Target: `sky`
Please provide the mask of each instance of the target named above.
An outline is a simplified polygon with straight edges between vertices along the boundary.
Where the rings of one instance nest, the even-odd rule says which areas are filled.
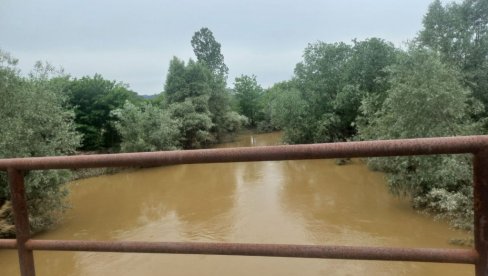
[[[108,79],[128,84],[131,89],[142,95],[159,94],[163,89],[170,59],[174,56],[184,60],[194,57],[190,41],[194,33],[203,27],[208,27],[222,46],[221,50],[229,70],[228,86],[232,87],[236,75],[256,75],[258,82],[265,88],[277,82],[291,79],[296,64],[301,61],[303,51],[308,44],[320,41],[331,43],[343,41],[349,43],[354,39],[361,40],[372,37],[380,37],[400,47],[407,41],[413,39],[421,28],[423,17],[431,1],[427,0],[281,0],[277,1],[255,0],[152,1],[94,0],[77,1],[73,0],[0,0],[0,49],[19,59],[19,68],[25,73],[29,72],[37,60],[46,61],[57,67],[61,67],[73,77],[92,76],[97,73]]]

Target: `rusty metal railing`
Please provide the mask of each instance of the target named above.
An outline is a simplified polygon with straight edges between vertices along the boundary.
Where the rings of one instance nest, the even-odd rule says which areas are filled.
[[[459,137],[429,138],[356,142],[324,144],[272,146],[266,147],[238,148],[138,153],[109,154],[99,155],[0,159],[0,169],[8,172],[15,223],[16,239],[8,239],[0,240],[0,249],[18,249],[21,276],[35,276],[33,250],[115,252],[232,255],[282,257],[407,261],[474,264],[477,276],[488,275],[488,136],[463,136]],[[38,240],[30,238],[28,217],[24,186],[23,172],[35,170],[112,167],[154,166],[176,164],[265,161],[362,157],[376,157],[445,154],[462,154],[469,153],[473,155],[474,199],[474,233],[475,249],[396,248],[318,245],[217,243],[187,242],[155,242],[109,241],[47,240]]]

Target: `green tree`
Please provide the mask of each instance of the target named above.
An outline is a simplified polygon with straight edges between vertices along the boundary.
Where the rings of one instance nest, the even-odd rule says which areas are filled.
[[[385,69],[386,67],[395,63],[399,52],[392,43],[391,43],[379,38],[370,38],[362,41],[353,40],[352,54],[347,66],[347,75],[348,83],[357,86],[359,90],[364,91],[369,94],[374,93],[383,93],[388,89],[387,82],[383,81],[388,75]]]
[[[299,113],[304,125],[300,127],[295,121],[290,121],[290,126],[284,126],[285,136],[289,138],[294,137],[294,139],[300,138],[300,140],[289,140],[286,142],[295,143],[308,143],[334,141],[334,137],[333,133],[326,133],[323,129],[329,129],[329,124],[333,123],[336,119],[334,112],[334,100],[339,92],[346,83],[346,77],[345,70],[352,51],[351,46],[344,43],[337,43],[331,44],[320,42],[308,45],[303,54],[303,61],[297,64],[295,68],[295,76],[293,80],[296,88],[299,94],[289,99],[296,101],[296,97],[302,98],[297,106],[304,109],[295,111]],[[287,130],[294,131],[294,135],[290,135],[286,133]],[[289,103],[291,107],[297,103]],[[301,133],[301,135],[295,135]]]
[[[470,88],[473,92],[474,97],[483,103],[485,107],[485,112],[481,113],[476,119],[483,117],[488,117],[488,92],[488,51],[488,1],[484,0],[466,0],[461,3],[450,3],[443,6],[440,0],[436,0],[430,6],[428,12],[424,17],[423,24],[423,29],[418,36],[418,40],[422,45],[427,46],[439,53],[443,61],[455,66],[460,69],[463,75],[464,84]]]
[[[412,46],[408,53],[400,58],[397,64],[391,66],[387,69],[391,74],[388,80],[390,88],[387,92],[388,96],[384,102],[380,111],[367,116],[374,116],[373,122],[381,125],[385,128],[373,127],[367,127],[360,132],[362,136],[377,139],[409,138],[420,137],[450,136],[462,134],[471,126],[468,116],[470,107],[468,103],[472,94],[462,85],[461,74],[455,69],[445,65],[436,54],[428,50]]]
[[[210,82],[209,110],[212,115],[213,128],[212,129],[217,141],[219,141],[227,134],[229,134],[229,128],[227,127],[229,123],[229,118],[232,118],[231,109],[230,98],[230,94],[223,81],[216,80],[215,75]]]
[[[234,87],[234,91],[238,104],[240,113],[247,117],[251,126],[256,126],[257,121],[258,121],[260,105],[260,98],[263,94],[263,90],[261,86],[257,83],[256,76],[249,76],[243,75],[235,79]]]
[[[217,140],[221,140],[224,135],[228,133],[229,118],[233,118],[232,114],[228,114],[230,111],[230,95],[226,87],[226,81],[228,72],[228,68],[224,62],[224,57],[221,51],[221,44],[216,41],[211,31],[207,28],[202,28],[194,34],[191,40],[191,44],[198,63],[202,64],[210,70],[210,78],[208,83],[210,88],[209,109],[210,111],[213,125],[212,132]]]
[[[180,142],[185,149],[194,148],[200,148],[208,145],[214,142],[215,138],[211,131],[213,125],[208,108],[208,96],[202,96],[200,97],[188,98],[183,102],[171,104],[170,107],[172,118],[179,122],[181,135]]]
[[[186,65],[184,61],[180,61],[178,58],[174,57],[170,63],[165,86],[165,94],[166,104],[170,105],[174,103],[180,103],[188,99],[206,96],[207,98],[210,98],[211,92],[211,73],[205,65],[191,60]],[[207,109],[208,107],[208,99],[207,100]]]
[[[171,117],[179,122],[180,132],[181,133],[180,142],[183,148],[198,148],[210,144],[216,139],[212,129],[214,125],[212,121],[212,114],[209,108],[209,101],[211,93],[211,82],[212,76],[210,71],[204,64],[190,60],[187,64],[174,57],[170,64],[165,86],[166,104],[170,111]]]
[[[190,148],[201,147],[220,140],[224,134],[236,132],[245,122],[245,119],[230,110],[230,100],[224,81],[216,81],[221,77],[213,75],[208,66],[204,63],[191,60],[186,64],[174,56],[170,64],[165,85],[165,103],[163,106],[170,109],[172,118],[180,121],[181,145],[185,148]]]
[[[26,78],[22,77],[15,65],[17,61],[5,53],[0,52],[0,117],[3,121],[0,125],[0,158],[64,155],[73,154],[81,139],[74,129],[73,119],[74,115],[72,111],[65,109],[66,101],[63,95],[63,91],[68,83],[68,77],[55,72],[53,67],[47,64],[37,63],[33,72]],[[31,171],[25,174],[26,184],[26,193],[31,229],[34,233],[45,229],[57,221],[65,205],[63,201],[66,191],[62,185],[69,178],[69,172],[61,170],[52,170],[48,171]],[[13,235],[13,224],[12,217],[8,216],[0,219],[0,236]],[[10,194],[5,173],[0,173],[0,204],[9,199]]]
[[[310,45],[305,49],[302,62],[297,64],[293,81],[294,88],[300,94],[293,93],[289,105],[305,109],[293,111],[300,113],[299,119],[303,122],[302,126],[292,118],[283,122],[281,126],[285,130],[285,135],[290,143],[304,143],[342,141],[352,139],[357,131],[357,121],[360,114],[359,109],[364,98],[371,97],[375,99],[384,98],[388,85],[384,80],[387,75],[385,68],[395,62],[397,51],[392,44],[377,38],[372,38],[359,42],[355,40],[353,46],[342,43],[336,43],[332,44],[320,42]],[[294,134],[286,134],[291,130]],[[296,102],[298,96],[301,100]],[[363,118],[361,123],[366,123]],[[284,98],[279,101],[288,100]],[[287,112],[284,108],[282,112]]]
[[[224,116],[223,121],[222,130],[226,133],[232,135],[236,135],[240,129],[249,124],[248,119],[246,116],[241,115],[238,113],[234,111],[230,111],[225,113],[225,118]]]
[[[371,108],[376,107],[375,111],[380,108],[387,95],[387,91],[389,87],[387,67],[396,63],[399,55],[403,53],[394,47],[393,44],[378,38],[372,38],[362,41],[354,41],[351,58],[348,62],[346,71],[348,83],[334,101],[334,108],[335,112],[341,119],[341,125],[335,129],[340,129],[343,137],[348,138],[356,135],[359,124],[368,124],[367,118],[361,116],[360,107],[363,101],[369,101],[373,104]]]
[[[114,124],[116,129],[120,135],[122,141],[120,147],[122,152],[139,152],[165,150],[173,150],[179,148],[180,135],[179,131],[180,127],[177,121],[171,119],[169,112],[150,104],[144,104],[141,106],[137,106],[127,100],[123,107],[111,112],[117,119]]]
[[[462,84],[461,74],[456,70],[442,63],[438,55],[430,50],[413,47],[396,64],[389,67],[389,86],[388,95],[379,111],[368,112],[367,105],[363,110],[366,116],[370,116],[370,124],[359,129],[359,136],[363,139],[390,139],[465,135],[475,133],[479,126],[470,120],[470,110],[471,94]],[[443,155],[442,156],[377,158],[371,159],[369,163],[373,168],[387,172],[389,186],[392,191],[399,194],[406,194],[411,196],[414,206],[432,211],[442,216],[448,217],[459,226],[470,227],[472,215],[471,210],[471,176],[470,160],[467,156]]]
[[[303,97],[302,92],[292,86],[284,87],[281,84],[273,88],[274,96],[270,104],[271,116],[271,124],[284,131],[283,140],[287,143],[298,143],[304,141],[312,141],[314,136],[314,116],[310,112],[309,104]]]
[[[281,129],[285,124],[277,119],[282,115],[287,115],[286,110],[280,110],[278,103],[283,102],[284,98],[282,94],[287,93],[289,90],[294,89],[293,82],[291,81],[282,82],[276,83],[271,87],[262,91],[262,94],[259,99],[258,108],[258,115],[257,130],[261,132],[268,132],[277,130]],[[238,104],[236,98],[236,110],[238,110]]]
[[[212,31],[205,27],[202,28],[194,34],[191,40],[191,44],[196,57],[198,62],[204,63],[210,70],[214,74],[226,78],[228,72],[228,68],[224,62],[224,57],[221,51],[221,44],[216,41],[213,35]]]
[[[140,97],[134,92],[129,90],[126,85],[103,79],[101,75],[95,73],[94,77],[85,77],[73,80],[68,88],[69,103],[75,108],[75,120],[78,131],[83,134],[82,147],[83,150],[96,150],[112,148],[117,146],[120,141],[120,137],[114,127],[114,122],[115,118],[110,114],[112,110],[122,107],[126,100],[137,102],[141,101]]]
[[[295,70],[295,82],[303,97],[309,104],[311,109],[311,113],[319,119],[323,114],[330,113],[332,109],[332,104],[335,97],[342,88],[345,83],[346,77],[344,73],[347,63],[351,55],[351,46],[344,43],[337,43],[331,44],[320,42],[313,44],[309,44],[305,50],[303,56],[303,61],[297,64]]]

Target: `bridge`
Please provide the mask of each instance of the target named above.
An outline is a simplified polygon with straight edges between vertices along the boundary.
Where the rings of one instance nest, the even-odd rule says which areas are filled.
[[[111,154],[0,159],[0,170],[7,171],[15,223],[16,239],[0,239],[0,249],[12,249],[18,251],[21,276],[35,276],[34,250],[112,252],[185,254],[231,255],[304,258],[377,260],[471,264],[475,266],[476,276],[488,275],[488,136],[459,136],[455,137],[425,138],[300,145],[290,145],[259,147],[156,152]],[[370,157],[380,157],[426,155],[437,154],[471,154],[473,158],[474,249],[405,248],[326,245],[268,244],[230,243],[114,241],[54,240],[39,240],[31,237],[30,232],[24,182],[24,173],[31,170],[65,169],[111,167],[146,167],[181,164],[268,161]]]

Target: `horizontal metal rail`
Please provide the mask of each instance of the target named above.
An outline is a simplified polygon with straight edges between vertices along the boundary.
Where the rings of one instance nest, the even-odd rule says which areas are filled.
[[[126,252],[149,253],[192,254],[225,255],[280,257],[311,258],[344,259],[377,260],[455,263],[475,264],[478,258],[476,250],[418,248],[361,247],[355,246],[332,246],[310,245],[270,244],[226,243],[180,242],[148,242],[126,241],[93,241],[63,240],[29,240],[26,244],[26,248],[34,250],[77,251],[104,252]]]
[[[0,239],[0,249],[17,249],[17,241],[14,239]]]
[[[120,252],[191,254],[232,255],[279,257],[318,258],[376,260],[430,262],[475,264],[476,276],[488,274],[488,136],[460,136],[458,137],[427,138],[336,143],[326,144],[297,145],[177,151],[48,157],[0,159],[0,169],[8,172],[17,237],[16,240],[8,239],[0,240],[0,249],[17,249],[18,253],[22,276],[35,276],[33,250]],[[473,170],[474,184],[475,250],[463,249],[400,248],[316,245],[214,243],[163,242],[51,240],[38,240],[30,239],[24,184],[23,172],[32,170],[109,167],[146,167],[177,164],[267,161],[338,158],[400,156],[446,154],[462,154],[469,153],[474,155]]]
[[[404,261],[475,264],[479,256],[475,250],[463,249],[404,248],[376,247],[344,246],[310,245],[270,244],[228,243],[177,242],[149,242],[127,241],[94,241],[72,240],[31,240],[26,241],[26,248],[30,250],[63,251],[117,252],[146,253],[196,254],[257,256],[278,257],[315,258],[373,260]],[[0,240],[0,249],[16,249],[16,240],[12,239]]]
[[[0,170],[6,170],[11,167],[20,170],[34,170],[107,167],[156,166],[178,164],[210,163],[291,160],[339,158],[420,155],[447,154],[474,153],[483,148],[488,148],[488,136],[461,136],[457,137],[429,138],[351,142],[316,144],[272,146],[241,148],[230,148],[195,150],[151,152],[137,153],[105,154],[69,156],[0,159]]]

